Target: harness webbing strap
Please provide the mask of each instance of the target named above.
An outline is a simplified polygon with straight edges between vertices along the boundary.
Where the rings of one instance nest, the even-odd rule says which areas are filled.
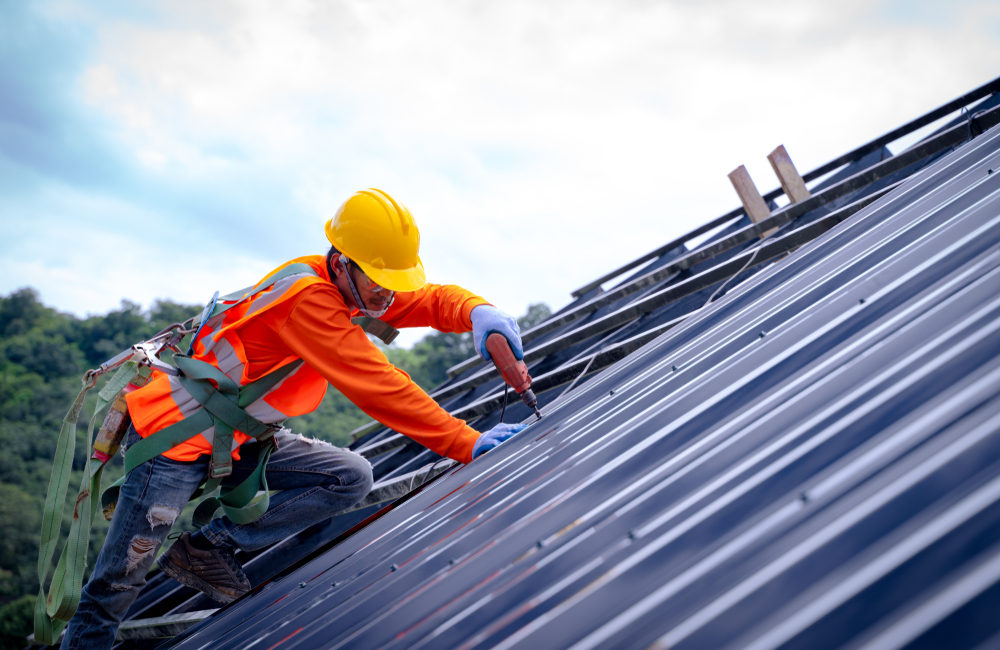
[[[90,533],[98,507],[113,508],[125,478],[132,469],[214,425],[216,429],[213,452],[222,451],[231,470],[232,434],[219,436],[220,430],[228,426],[215,412],[222,412],[226,418],[238,422],[241,430],[261,440],[270,439],[276,427],[261,422],[243,410],[300,367],[303,361],[293,362],[241,388],[210,364],[176,355],[192,374],[211,376],[227,389],[226,393],[219,392],[206,379],[186,379],[211,404],[182,420],[138,441],[129,447],[125,455],[125,475],[101,493],[101,479],[106,462],[91,458],[81,482],[69,535],[54,569],[47,595],[45,587],[58,539],[75,449],[77,423],[87,394],[93,385],[88,377],[63,420],[44,507],[38,566],[40,588],[34,612],[35,639],[41,643],[52,645],[79,605]],[[208,515],[199,525],[204,525],[219,507],[237,524],[249,523],[262,515],[269,505],[265,465],[275,445],[271,442],[262,446],[258,464],[250,476],[223,496],[206,499],[195,511]],[[91,443],[97,417],[123,388],[148,368],[139,368],[135,361],[128,361],[100,390],[88,431],[88,448]],[[219,485],[219,478],[212,478],[201,492],[213,492]],[[253,501],[259,489],[264,491],[261,499]]]
[[[270,373],[255,381],[240,387],[237,405],[241,408],[245,408],[262,397],[273,388],[287,377],[295,372],[305,362],[299,359]]]
[[[102,504],[105,514],[105,518],[109,520],[118,500],[120,489],[129,474],[134,468],[198,434],[213,425],[213,420],[210,414],[202,409],[191,416],[137,441],[126,449],[124,456],[124,475],[107,487],[101,495]],[[192,498],[198,495],[197,491]]]
[[[132,469],[215,425],[216,429],[214,442],[218,442],[219,422],[208,409],[203,408],[182,420],[136,442],[128,448],[125,454],[125,472],[126,476]],[[227,492],[213,507],[209,504],[199,506],[196,512],[212,507],[207,511],[210,515],[221,506],[235,523],[248,523],[263,513],[270,498],[262,497],[263,509],[256,503],[244,514],[235,513],[237,509],[247,506],[256,494],[259,486],[267,495],[265,471],[266,461],[273,449],[273,444],[265,456],[260,457],[262,462],[251,476],[238,486]],[[258,399],[300,367],[303,362],[298,360],[241,387],[236,398],[238,406],[248,405]],[[112,509],[125,478],[124,476],[105,490],[102,496],[102,502],[106,511]],[[277,425],[268,425],[252,419],[258,424],[251,429],[259,434],[254,436],[259,440],[266,440],[272,436]],[[192,498],[211,493],[219,487],[221,476],[212,477]],[[249,484],[243,489],[250,491],[248,497],[242,498],[240,488],[245,483],[253,483],[252,490]],[[226,445],[227,457],[231,461],[231,445]],[[196,517],[194,524],[203,525],[210,520],[210,516],[199,524]],[[249,428],[241,430],[250,435],[254,435]],[[214,445],[212,455],[219,447]],[[259,510],[255,516],[250,515]]]
[[[189,439],[193,436],[212,426],[213,422],[211,415],[203,410],[199,410],[190,416],[153,434],[135,442],[125,452],[124,462],[126,475],[136,467],[156,456]]]
[[[55,457],[44,504],[38,570],[40,588],[34,611],[35,640],[52,645],[79,603],[92,519],[96,513],[97,501],[91,497],[99,489],[104,462],[94,459],[88,462],[88,470],[82,477],[68,537],[57,562],[47,594],[46,584],[59,534],[75,449],[76,427],[87,392],[93,387],[93,378],[85,376],[82,389],[64,418],[58,438]],[[88,449],[92,441],[96,419],[119,391],[136,378],[139,369],[136,361],[128,361],[116,372],[99,393],[88,428]]]
[[[397,329],[387,323],[376,318],[362,315],[351,318],[351,322],[359,326],[366,332],[382,340],[386,345],[391,344],[400,333]]]
[[[132,444],[125,453],[125,475],[139,465],[163,453],[214,425],[216,420],[208,409],[200,409],[191,415]],[[237,398],[238,403],[242,404],[245,395],[257,399],[290,374],[303,364],[300,360],[270,373],[250,384],[245,385],[240,391]],[[276,425],[267,425],[255,420],[259,426],[253,427],[253,431],[260,431],[259,438],[267,438],[273,431]],[[240,429],[251,435],[255,435],[246,429]],[[105,506],[111,500],[105,499]]]
[[[221,507],[234,523],[241,524],[249,523],[260,517],[269,508],[269,490],[266,479],[266,466],[271,454],[276,448],[273,437],[263,442],[259,452],[257,467],[245,480],[222,496],[210,496],[199,503],[192,516],[193,525],[200,527],[211,521],[217,509]],[[212,493],[222,479],[211,479],[205,487],[205,493]],[[260,490],[261,497],[254,502],[254,498]]]
[[[181,384],[212,416],[214,424],[211,459],[208,474],[209,478],[220,478],[232,474],[232,446],[235,429],[259,425],[267,427],[235,405],[238,394],[238,385],[220,370],[210,364],[181,356],[175,356],[175,362],[181,372],[179,379]],[[216,381],[217,387],[209,383],[210,379]]]
[[[218,369],[207,363],[184,357],[177,356],[178,367],[184,374],[180,376],[180,383],[201,405],[213,415],[216,420],[220,420],[231,428],[242,431],[256,438],[266,435],[273,427],[260,421],[247,413],[238,403],[239,391],[233,383],[231,387],[220,385],[217,389],[206,380],[215,378],[212,372],[198,373],[191,370],[196,369],[210,369],[221,374]],[[282,373],[282,377],[288,374],[290,364],[274,372]]]

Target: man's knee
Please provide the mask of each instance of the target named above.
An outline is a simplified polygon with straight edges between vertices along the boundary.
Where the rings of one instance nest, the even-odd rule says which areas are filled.
[[[347,450],[338,449],[335,458],[331,458],[332,464],[328,470],[329,479],[324,487],[341,508],[348,502],[356,502],[369,493],[372,488],[374,480],[371,464],[363,456]]]
[[[291,449],[297,446],[297,453],[302,454],[308,459],[303,461],[313,471],[324,475],[323,487],[338,495],[339,501],[346,497],[353,497],[358,501],[371,490],[373,483],[373,476],[371,464],[367,459],[353,451],[338,447],[328,442],[296,434],[288,433],[278,444],[279,452],[283,447]]]
[[[341,488],[351,491],[360,499],[369,493],[372,488],[374,481],[371,463],[359,454],[352,452],[346,452],[343,458],[343,468],[338,472]]]

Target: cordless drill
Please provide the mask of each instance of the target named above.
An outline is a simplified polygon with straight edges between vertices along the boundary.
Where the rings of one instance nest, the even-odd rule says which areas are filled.
[[[531,388],[531,378],[524,362],[516,358],[506,337],[499,333],[495,332],[486,337],[486,347],[494,364],[504,380],[509,385],[518,393],[525,404],[532,409],[538,419],[542,417],[537,405],[537,399]]]

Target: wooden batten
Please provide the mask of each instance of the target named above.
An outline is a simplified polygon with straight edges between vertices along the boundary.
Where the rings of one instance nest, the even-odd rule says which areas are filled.
[[[810,193],[806,187],[804,180],[795,167],[783,144],[774,149],[767,157],[780,182],[782,188],[791,203],[797,203],[810,197]]]
[[[728,174],[730,180],[739,197],[747,215],[754,224],[760,223],[770,216],[770,209],[757,189],[744,165],[742,165]],[[773,228],[760,234],[761,239],[777,230]]]

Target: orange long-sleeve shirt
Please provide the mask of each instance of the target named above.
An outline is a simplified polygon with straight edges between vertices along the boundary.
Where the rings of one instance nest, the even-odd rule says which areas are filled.
[[[243,319],[224,333],[228,341],[241,348],[246,363],[240,384],[252,382],[294,359],[302,359],[306,365],[293,376],[298,390],[282,403],[282,411],[294,416],[315,409],[327,384],[332,385],[366,413],[391,429],[410,437],[435,452],[462,462],[470,462],[472,447],[480,434],[447,413],[401,370],[392,365],[361,329],[350,321],[352,314],[336,286],[330,280],[323,255],[296,259],[312,266],[322,281],[308,282],[256,316]],[[471,310],[487,301],[458,286],[429,284],[416,291],[397,293],[393,304],[381,319],[397,328],[427,326],[443,331],[462,332],[471,330]],[[148,435],[182,418],[171,397],[164,375],[128,397],[134,424],[141,435]],[[177,460],[190,460],[211,451],[211,444],[200,435],[164,454]],[[242,443],[248,437],[238,433],[236,439]]]

